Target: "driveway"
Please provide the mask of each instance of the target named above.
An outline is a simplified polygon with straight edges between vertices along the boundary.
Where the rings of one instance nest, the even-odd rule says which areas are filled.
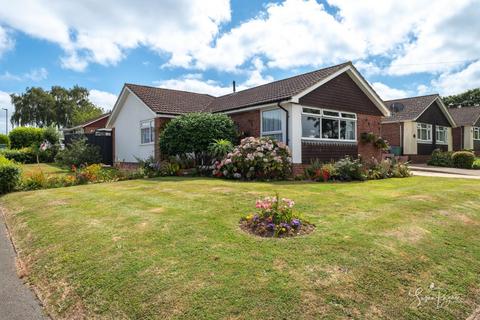
[[[429,166],[425,164],[417,164],[411,165],[409,167],[414,175],[421,176],[443,177],[452,178],[475,179],[480,179],[480,170],[479,170],[452,168],[441,167]]]
[[[0,212],[0,318],[12,320],[45,320],[49,319],[43,312],[38,300],[30,288],[19,279],[16,272],[15,261],[16,255],[8,234],[4,220],[3,213]]]

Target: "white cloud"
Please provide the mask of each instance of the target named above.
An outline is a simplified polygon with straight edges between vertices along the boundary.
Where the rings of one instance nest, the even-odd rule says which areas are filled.
[[[8,117],[9,115],[8,123],[8,127],[10,131],[11,127],[10,118],[12,114],[14,109],[12,104],[11,103],[10,94],[6,92],[2,91],[0,91],[0,133],[5,133],[6,127],[6,114],[5,110],[2,109],[7,107],[8,111]]]
[[[14,44],[14,43],[13,39],[9,36],[7,32],[4,28],[0,27],[0,55],[1,57],[3,53],[13,48]]]
[[[108,111],[112,109],[117,99],[117,95],[107,92],[94,89],[93,89],[89,91],[89,98],[91,102],[95,104],[95,105],[104,109]]]
[[[480,87],[480,60],[477,61],[469,65],[462,70],[454,72],[447,72],[443,73],[436,79],[432,81],[431,86],[436,90],[442,95],[449,95],[461,93],[467,90]]]
[[[402,98],[407,97],[411,95],[411,92],[404,90],[393,88],[383,83],[379,82],[373,82],[372,86],[380,97],[384,100],[388,100]]]
[[[133,2],[128,0],[80,1],[20,0],[16,1],[0,0],[0,22],[35,37],[56,43],[64,49],[65,55],[61,60],[64,67],[80,71],[85,69],[92,62],[104,65],[113,65],[119,62],[125,55],[126,50],[142,46],[147,47],[157,52],[171,54],[170,64],[186,66],[190,63],[192,53],[209,44],[218,33],[220,24],[230,20],[230,6],[228,0],[174,0],[154,1],[142,0]]]
[[[317,66],[329,63],[343,62],[349,59],[361,57],[365,50],[365,43],[357,38],[354,32],[337,21],[333,16],[326,12],[324,6],[313,0],[287,0],[282,3],[267,5],[266,11],[255,18],[245,22],[219,37],[213,47],[203,47],[195,54],[196,66],[200,68],[217,68],[232,71],[253,57],[259,55],[265,56],[269,67],[287,68],[310,65]]]
[[[0,80],[13,81],[32,81],[36,82],[41,81],[47,79],[48,75],[48,70],[42,67],[38,68],[30,70],[30,71],[23,74],[13,74],[8,71],[6,71],[2,74],[0,76]]]

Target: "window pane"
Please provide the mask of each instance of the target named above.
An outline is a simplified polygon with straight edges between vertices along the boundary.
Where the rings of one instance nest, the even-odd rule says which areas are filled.
[[[326,118],[322,119],[322,138],[329,139],[339,139],[339,120],[329,119],[324,119]]]
[[[319,109],[305,108],[303,108],[303,112],[306,113],[319,114],[321,113]]]
[[[345,118],[347,118],[356,119],[356,115],[354,114],[352,114],[342,113],[342,117]]]
[[[316,117],[306,116],[307,115],[302,115],[302,137],[315,138],[320,138],[320,119]]]
[[[351,140],[355,140],[355,122],[353,121],[342,120],[341,122],[340,120],[340,139]]]
[[[331,116],[338,117],[339,115],[339,113],[338,112],[326,111],[324,109],[323,114],[326,116]]]
[[[263,132],[281,131],[282,130],[281,119],[281,110],[268,110],[270,111],[266,111],[262,112],[262,128]]]

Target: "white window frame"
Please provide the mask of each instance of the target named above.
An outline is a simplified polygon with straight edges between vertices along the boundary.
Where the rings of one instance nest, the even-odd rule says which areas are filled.
[[[139,125],[140,131],[140,144],[142,145],[146,145],[153,144],[155,140],[155,128],[154,119],[148,119],[150,120],[146,120],[140,121]],[[143,137],[142,129],[150,129],[150,140],[152,141],[148,141],[146,142],[142,141]],[[150,125],[147,127],[145,126],[144,128],[145,123],[146,124]]]
[[[436,129],[436,144],[448,145],[448,127],[442,126],[438,126],[437,124]],[[440,131],[444,131],[445,133],[445,141],[439,140],[438,137],[438,132]]]
[[[480,140],[480,127],[473,127],[473,140]],[[477,139],[475,136],[477,133]]]
[[[306,115],[312,117],[318,118],[320,122],[319,133],[320,131],[320,138],[308,137],[303,137],[303,127],[302,130],[302,140],[326,141],[333,142],[357,142],[357,120],[358,122],[357,114],[351,112],[347,112],[336,110],[331,109],[319,108],[307,106],[302,106],[302,115]],[[322,119],[329,119],[338,120],[338,132],[340,137],[341,127],[341,120],[346,120],[354,122],[354,139],[338,139],[322,138]],[[334,112],[339,114],[339,116],[324,115],[324,111],[330,112]],[[319,113],[310,113],[303,110],[306,109],[319,110]],[[349,115],[354,117],[346,117],[343,115]]]
[[[285,115],[283,110],[279,108],[267,108],[269,109],[265,109],[261,110],[261,114],[260,125],[261,126],[260,131],[260,135],[261,137],[275,135],[277,134],[281,134],[281,142],[285,142]],[[271,131],[264,131],[263,128],[263,116],[264,112],[268,112],[270,111],[279,111],[281,115],[281,130]]]
[[[420,143],[432,143],[432,126],[431,124],[421,123],[417,123],[417,141]],[[427,137],[429,134],[429,139],[421,139],[420,137],[419,130],[427,130]]]

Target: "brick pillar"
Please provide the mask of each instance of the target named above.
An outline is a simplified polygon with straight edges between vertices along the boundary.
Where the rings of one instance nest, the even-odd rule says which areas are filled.
[[[381,159],[382,151],[378,149],[371,143],[362,143],[360,138],[362,133],[367,132],[371,132],[378,137],[382,136],[381,135],[381,116],[367,115],[361,114],[357,114],[357,130],[358,148],[358,152],[364,161],[369,161],[373,157],[380,161]]]

